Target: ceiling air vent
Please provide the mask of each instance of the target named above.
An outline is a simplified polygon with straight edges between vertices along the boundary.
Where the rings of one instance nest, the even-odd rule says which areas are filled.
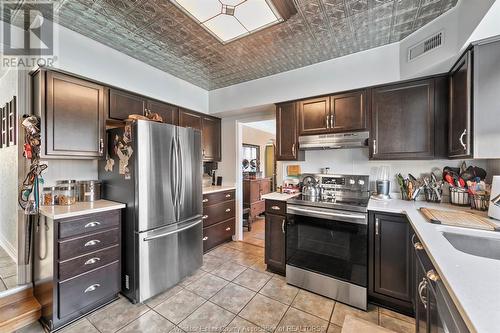
[[[444,35],[442,31],[436,34],[413,46],[408,49],[408,61],[411,61],[423,55],[428,52],[441,46],[443,42]]]

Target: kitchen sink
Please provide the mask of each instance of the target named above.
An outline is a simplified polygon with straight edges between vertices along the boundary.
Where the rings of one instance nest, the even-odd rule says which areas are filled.
[[[500,260],[500,238],[492,238],[473,236],[455,233],[447,232],[442,232],[443,235],[454,248],[462,252],[476,256],[498,260]]]

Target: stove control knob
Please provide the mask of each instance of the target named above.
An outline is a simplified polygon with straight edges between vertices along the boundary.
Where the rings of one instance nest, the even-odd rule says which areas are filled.
[[[350,179],[349,181],[350,185],[354,185],[355,184],[355,180],[354,179]]]
[[[358,181],[359,186],[360,185],[364,185],[365,183],[365,181],[361,179],[359,180]]]

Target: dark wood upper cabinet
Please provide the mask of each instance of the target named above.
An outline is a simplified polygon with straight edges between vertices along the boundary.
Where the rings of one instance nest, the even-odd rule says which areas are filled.
[[[450,103],[449,108],[449,144],[448,155],[452,158],[467,158],[472,157],[472,102],[471,98],[472,90],[472,54],[469,50],[458,62],[453,68],[450,73],[449,88]]]
[[[408,314],[412,314],[413,310],[413,305],[412,301],[413,293],[413,273],[412,246],[410,238],[410,226],[405,216],[399,215],[376,213],[371,213],[369,221],[369,296],[373,301],[383,305],[391,307]]]
[[[104,155],[104,126],[105,104],[105,88],[101,85],[67,75],[62,73],[42,70],[35,73],[33,79],[34,111],[42,117],[42,139],[43,145],[42,156],[53,157],[82,158],[98,158]]]
[[[179,126],[183,127],[187,127],[197,129],[201,131],[203,126],[202,123],[202,115],[198,113],[194,112],[181,108],[179,108]]]
[[[365,90],[330,96],[332,97],[330,103],[331,109],[330,121],[329,125],[333,132],[342,132],[363,130],[367,129],[366,94],[366,90]]]
[[[323,97],[300,101],[298,102],[299,114],[299,135],[320,134],[325,133],[330,131],[330,98],[326,96]]]
[[[374,159],[432,159],[442,154],[435,150],[435,139],[438,137],[446,142],[446,138],[442,135],[447,131],[446,122],[446,100],[439,95],[446,93],[440,89],[435,89],[436,79],[426,79],[380,87],[372,89],[371,106],[372,121],[371,126],[371,134],[370,157]],[[439,87],[443,87],[446,78],[438,78]],[[443,127],[435,127],[437,122]]]
[[[204,116],[202,119],[202,143],[203,159],[207,161],[221,161],[221,120],[218,118]]]
[[[109,98],[109,118],[117,120],[123,120],[127,119],[129,115],[134,114],[144,115],[146,107],[146,100],[143,96],[138,95],[115,89],[110,89]]]
[[[297,103],[293,102],[289,102],[276,105],[276,124],[277,128],[276,137],[276,160],[287,161],[303,160],[304,156],[304,152],[298,149],[298,127],[297,111],[296,107]]]
[[[168,104],[156,101],[148,100],[147,103],[146,110],[150,112],[159,114],[162,118],[164,123],[175,125],[178,125],[179,121],[179,111],[178,107]]]

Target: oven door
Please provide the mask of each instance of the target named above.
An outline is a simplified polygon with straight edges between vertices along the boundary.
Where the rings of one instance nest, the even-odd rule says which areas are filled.
[[[286,252],[286,264],[295,267],[366,288],[367,284],[367,214],[330,209],[293,205],[288,205],[287,209]]]

